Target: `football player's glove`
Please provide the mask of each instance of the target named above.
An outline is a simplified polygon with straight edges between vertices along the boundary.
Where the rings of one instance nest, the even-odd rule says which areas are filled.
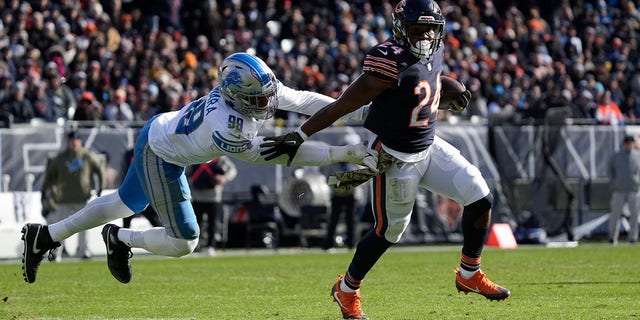
[[[306,139],[306,135],[299,128],[295,131],[282,135],[265,137],[263,141],[272,141],[270,142],[264,142],[259,146],[265,149],[260,152],[260,155],[265,156],[265,160],[269,161],[283,155],[288,155],[287,165],[290,165],[300,146]]]
[[[464,110],[468,105],[470,101],[471,97],[471,92],[467,89],[448,105],[448,109],[455,112],[460,112]]]

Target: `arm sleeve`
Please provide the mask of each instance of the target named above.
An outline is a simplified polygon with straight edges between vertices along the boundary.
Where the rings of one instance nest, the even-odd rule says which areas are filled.
[[[282,110],[295,112],[308,115],[311,115],[336,100],[328,96],[313,92],[293,89],[286,86],[279,82],[278,94],[279,104],[279,109]]]
[[[363,63],[363,73],[370,75],[384,81],[393,82],[397,81],[399,72],[398,68],[398,64],[395,59],[395,55],[391,53],[391,49],[385,48],[379,45],[370,49],[366,54]]]
[[[306,166],[319,166],[331,164],[337,162],[331,158],[331,150],[332,146],[324,142],[311,140],[302,143],[291,164],[291,165]],[[286,165],[288,161],[288,157],[284,155],[271,160],[267,161],[260,154],[261,148],[258,146],[263,143],[264,136],[256,136],[252,141],[252,147],[249,149],[241,153],[234,156],[237,159],[251,163],[262,164],[277,164]]]

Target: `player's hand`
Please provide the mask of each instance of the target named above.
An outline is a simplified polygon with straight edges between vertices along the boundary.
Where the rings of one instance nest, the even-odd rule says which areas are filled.
[[[287,165],[290,165],[300,146],[305,140],[297,131],[295,131],[282,135],[265,137],[263,141],[272,141],[270,142],[264,142],[259,146],[264,149],[260,153],[260,155],[265,156],[265,160],[269,161],[283,155],[288,155],[288,160]]]
[[[378,172],[377,165],[378,167],[378,152],[372,149],[367,148],[367,154],[363,159],[361,164],[374,171],[374,172]]]
[[[453,101],[448,105],[448,109],[455,112],[460,112],[464,110],[468,105],[470,101],[471,97],[471,93],[468,89],[458,96],[458,98]]]
[[[359,144],[357,145],[349,145],[345,147],[348,148],[346,161],[349,162],[358,164],[366,167],[377,173],[378,171],[377,167],[378,165],[378,151],[371,149],[364,145]]]

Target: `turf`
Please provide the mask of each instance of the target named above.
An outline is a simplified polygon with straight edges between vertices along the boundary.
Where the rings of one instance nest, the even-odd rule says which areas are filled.
[[[43,261],[37,282],[29,285],[23,281],[20,265],[17,261],[0,262],[0,297],[0,319],[39,319],[43,318],[78,319],[338,319],[340,315],[337,305],[330,299],[329,292],[338,274],[344,272],[353,254],[345,251],[329,254],[314,250],[300,252],[282,251],[276,254],[254,254],[227,252],[218,257],[156,258],[149,255],[135,255],[133,262],[134,278],[130,284],[121,284],[109,275],[104,256],[90,261],[73,261],[56,264]],[[582,244],[576,248],[520,247],[514,250],[485,249],[482,267],[492,280],[512,290],[512,298],[501,302],[491,302],[476,294],[463,295],[455,290],[453,270],[459,259],[459,246],[394,247],[384,255],[368,276],[362,289],[363,309],[373,319],[639,319],[640,275],[638,268],[639,246],[624,245]]]

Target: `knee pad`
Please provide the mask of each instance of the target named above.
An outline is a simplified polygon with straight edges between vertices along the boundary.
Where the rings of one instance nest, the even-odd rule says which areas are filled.
[[[470,205],[470,201],[477,199],[490,192],[490,190],[486,182],[478,168],[474,166],[469,166],[461,170],[460,170],[453,175],[453,182],[460,195],[461,199],[460,199],[463,206]]]
[[[169,245],[173,248],[175,253],[174,257],[179,257],[187,255],[193,252],[198,243],[198,239],[194,239],[192,240],[176,238],[171,237],[167,237]]]
[[[410,214],[407,219],[403,220],[397,220],[389,223],[387,229],[384,234],[384,239],[394,244],[398,243],[409,224],[410,220]]]
[[[163,227],[156,227],[142,232],[142,236],[144,240],[144,244],[143,248],[155,254],[160,255],[174,257],[180,257],[191,253],[197,245],[199,239],[189,239],[177,238],[169,236],[165,228]]]

